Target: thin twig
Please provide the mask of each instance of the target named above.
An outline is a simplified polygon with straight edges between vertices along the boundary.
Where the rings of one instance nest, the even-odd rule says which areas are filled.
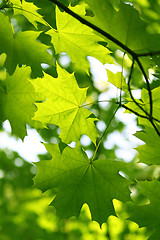
[[[151,118],[150,121],[156,132],[157,132],[158,136],[160,136],[160,132],[155,124]]]
[[[97,152],[101,143],[103,138],[109,127],[112,121],[115,116],[115,115],[118,110],[120,106],[120,104],[116,109],[111,118],[103,133],[99,140],[98,144],[97,145],[93,156],[90,162],[91,164],[93,162]]]
[[[136,116],[150,120],[148,119],[150,118],[145,115],[143,115],[137,112],[123,104],[122,104],[119,106],[125,108],[125,109],[130,111],[130,112],[135,114]]]
[[[148,78],[142,65],[138,57],[143,55],[138,54],[133,51],[117,39],[111,35],[85,19],[74,12],[58,1],[56,0],[50,0],[51,2],[55,4],[61,8],[67,13],[78,20],[79,21],[83,24],[84,24],[89,27],[106,37],[106,38],[110,40],[116,44],[120,47],[127,52],[132,55],[133,59],[135,59],[145,79],[147,86],[149,95],[150,103],[150,119],[152,119],[153,110],[152,95],[150,86]]]
[[[131,98],[136,105],[147,115],[149,115],[147,111],[145,111],[143,107],[137,102],[132,93],[131,88],[131,80],[133,72],[134,67],[134,63],[135,61],[133,57],[133,62],[132,62],[130,74],[128,80],[128,90]]]
[[[159,55],[160,51],[157,51],[148,53],[138,54],[133,51],[117,39],[108,33],[91,23],[74,12],[58,1],[56,0],[51,0],[49,1],[55,4],[61,8],[67,13],[82,23],[96,31],[119,46],[133,57],[133,61],[129,78],[128,84],[128,88],[130,95],[131,98],[134,102],[147,116],[142,115],[131,109],[127,107],[123,104],[121,104],[121,93],[120,96],[120,101],[117,110],[121,106],[130,111],[136,115],[149,120],[159,136],[160,136],[160,133],[155,124],[153,121],[153,107],[152,94],[149,81],[144,69],[138,57]],[[134,63],[134,61],[136,61],[143,75],[147,85],[149,97],[150,109],[150,114],[147,113],[134,98],[131,91],[130,87],[130,83],[133,71]],[[93,159],[95,156],[101,141],[110,124],[110,122],[103,134],[98,144]],[[1,9],[8,8],[14,8],[13,6],[11,7],[7,5],[8,1],[7,1],[5,6],[3,5],[2,4]],[[20,10],[23,10],[32,14],[38,17],[37,15],[21,8]],[[51,28],[53,28],[42,18],[41,18]],[[111,122],[115,115],[116,111],[113,116],[112,117]],[[154,119],[158,122],[160,120]]]
[[[135,59],[137,62],[144,77],[147,85],[149,95],[150,109],[150,119],[152,119],[153,111],[153,107],[152,94],[149,81],[144,69],[138,57],[135,58]]]
[[[123,77],[124,63],[124,58],[126,53],[124,52],[122,60],[122,66],[121,79],[120,93],[120,102],[121,104],[122,96],[122,91]]]
[[[133,56],[137,56],[138,55],[129,48],[117,39],[111,35],[95,25],[91,23],[68,8],[60,2],[56,0],[48,0],[51,2],[55,4],[62,9],[67,13],[78,20],[79,21],[83,24],[94,30],[104,36],[108,39],[110,40],[119,46],[124,50]]]

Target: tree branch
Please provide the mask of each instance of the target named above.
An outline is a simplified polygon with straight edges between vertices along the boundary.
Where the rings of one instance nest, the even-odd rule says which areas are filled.
[[[135,99],[132,94],[131,87],[130,88],[131,82],[131,80],[133,72],[134,66],[134,60],[135,62],[134,58],[131,66],[131,69],[128,81],[128,89],[130,96],[133,101],[145,114],[149,116],[148,112],[144,110],[144,109]]]
[[[150,119],[152,119],[153,111],[153,105],[152,98],[152,94],[149,81],[144,69],[138,57],[135,57],[135,59],[137,62],[144,77],[147,85],[149,95],[150,109]]]
[[[105,37],[110,40],[132,56],[133,58],[133,63],[131,69],[128,86],[129,86],[129,92],[132,99],[135,103],[147,116],[142,115],[129,108],[122,104],[120,104],[120,105],[129,110],[138,116],[149,119],[149,120],[155,129],[158,135],[160,136],[160,134],[156,126],[153,121],[153,109],[152,94],[149,81],[144,69],[139,59],[139,57],[145,56],[149,56],[158,55],[160,52],[160,51],[147,53],[139,54],[136,53],[129,48],[117,39],[111,35],[95,25],[91,23],[82,17],[77,14],[61,3],[59,1],[55,0],[48,0],[51,2],[55,4],[62,9],[67,13],[79,21],[83,24],[96,31]],[[147,85],[149,97],[150,107],[150,114],[149,114],[137,103],[132,94],[130,88],[130,83],[133,70],[134,62],[135,61],[136,61],[145,79]]]
[[[137,56],[138,55],[129,48],[117,39],[115,38],[111,35],[95,25],[91,23],[77,14],[61,3],[59,1],[55,0],[48,0],[51,2],[55,4],[62,9],[67,13],[78,20],[79,21],[83,24],[94,30],[104,36],[108,39],[115,43],[116,44],[124,50],[133,56]]]

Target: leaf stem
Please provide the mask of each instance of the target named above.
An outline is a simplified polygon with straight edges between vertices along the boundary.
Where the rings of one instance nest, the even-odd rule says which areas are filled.
[[[144,77],[146,82],[149,94],[150,106],[150,119],[152,119],[153,111],[153,105],[152,98],[152,94],[149,81],[144,69],[138,57],[135,58],[135,59],[137,62]]]
[[[120,93],[120,102],[121,104],[122,96],[122,88],[123,78],[124,64],[124,58],[126,53],[124,51],[122,61],[122,66],[121,79]]]
[[[113,100],[98,100],[90,103],[84,104],[81,106],[84,107],[95,104],[99,103],[110,102],[108,103],[113,103],[117,104],[118,103],[119,105],[119,102],[117,102]]]
[[[131,66],[131,69],[128,81],[128,85],[127,83],[128,87],[128,90],[131,98],[136,105],[147,115],[149,115],[148,112],[146,112],[142,106],[137,102],[133,96],[131,89],[131,85],[130,87],[131,83],[131,80],[133,72],[134,66],[135,59],[134,61],[134,58]]]
[[[103,133],[99,140],[98,144],[97,145],[94,153],[92,158],[90,162],[91,164],[93,162],[97,152],[101,143],[103,138],[109,127],[112,121],[115,116],[115,115],[118,110],[120,106],[120,104],[116,109],[111,118],[107,126],[106,127],[106,128]]]

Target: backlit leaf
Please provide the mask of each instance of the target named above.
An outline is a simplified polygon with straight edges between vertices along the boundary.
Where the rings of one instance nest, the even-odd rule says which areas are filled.
[[[53,65],[53,59],[51,55],[47,52],[48,47],[45,45],[41,43],[36,40],[40,34],[40,32],[30,31],[19,32],[17,35],[15,35],[12,26],[9,21],[8,17],[3,14],[0,12],[0,45],[0,53],[6,53],[7,57],[6,56],[5,66],[10,74],[14,74],[13,73],[18,63],[19,64],[25,64],[31,66],[33,72],[36,76],[40,76],[42,73],[41,67],[41,63],[46,63],[52,65]]]
[[[32,2],[27,2],[24,0],[12,0],[11,3],[12,1],[14,11],[14,15],[18,15],[19,14],[24,15],[37,29],[37,22],[39,22],[43,24],[45,24],[45,22],[40,14],[37,13],[39,12],[37,12],[39,8],[35,6]]]
[[[56,196],[51,204],[55,207],[57,213],[61,218],[65,218],[73,216],[78,216],[81,208],[84,203],[87,203],[91,211],[92,219],[97,221],[101,224],[106,221],[109,215],[115,215],[115,213],[112,202],[114,198],[124,201],[130,200],[128,187],[129,181],[122,177],[118,172],[126,165],[123,162],[105,159],[98,159],[92,162],[87,157],[85,153],[81,149],[77,148],[73,149],[67,146],[62,152],[62,154],[58,145],[50,144],[45,144],[46,148],[52,155],[52,160],[41,161],[41,162],[36,164],[38,168],[38,172],[34,180],[36,188],[37,187],[44,191],[51,189]]]
[[[82,105],[86,99],[86,95],[87,89],[85,88],[82,89],[78,87],[74,74],[70,74],[65,70],[57,66],[58,74],[58,78],[54,78],[44,73],[44,78],[40,78],[34,81],[34,85],[37,92],[41,93],[47,100],[42,103],[37,103],[38,110],[35,114],[34,119],[40,121],[45,124],[55,124],[59,126],[61,130],[60,136],[63,142],[68,143],[72,141],[76,141],[77,142],[82,134],[88,135],[93,142],[96,143],[96,138],[99,136],[96,129],[94,123],[97,119],[91,116],[92,113]]]
[[[32,85],[30,77],[31,71],[29,67],[23,67],[21,68],[17,67],[16,70],[12,76],[7,75],[5,81],[1,81],[0,96],[0,101],[1,115],[0,117],[3,121],[7,119],[9,120],[12,128],[12,133],[17,135],[18,136],[23,139],[27,134],[26,129],[26,123],[31,124],[33,127],[38,128],[44,126],[39,122],[31,119],[34,115],[35,110],[36,112],[36,107],[33,102],[37,100],[37,98],[33,85]]]
[[[47,32],[52,38],[52,42],[55,48],[56,52],[57,53],[66,52],[69,56],[71,60],[75,65],[76,68],[80,68],[86,71],[87,71],[89,67],[89,63],[86,58],[88,57],[86,56],[92,56],[96,58],[102,62],[103,63],[112,63],[113,59],[109,56],[110,51],[106,48],[99,44],[97,43],[104,40],[100,37],[94,34],[92,30],[86,26],[81,24],[80,22],[68,14],[64,12],[62,12],[57,8],[56,7],[57,30],[52,29]],[[79,5],[71,9],[74,11],[84,15],[85,14],[85,10],[84,6]]]

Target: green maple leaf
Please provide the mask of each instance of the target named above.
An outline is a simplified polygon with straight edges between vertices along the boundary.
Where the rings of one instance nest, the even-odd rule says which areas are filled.
[[[146,144],[143,145],[136,148],[139,153],[139,159],[140,161],[149,165],[156,164],[160,164],[159,156],[160,154],[160,150],[159,146],[160,142],[160,138],[151,124],[149,120],[139,117],[138,118],[139,124],[141,124],[145,127],[143,131],[139,131],[134,135],[146,143]],[[154,120],[153,119],[154,123],[158,126],[160,124],[159,120],[160,112],[160,97],[159,95],[160,87],[158,87],[152,90],[153,117],[157,120],[159,121]],[[141,94],[141,101],[139,100],[135,100],[140,104],[138,105],[142,106],[145,111],[149,113],[150,111],[150,104],[148,90],[144,89],[142,89]],[[134,102],[130,102],[125,105],[136,112],[145,116],[146,115]]]
[[[76,68],[80,68],[86,71],[88,70],[89,66],[89,62],[88,62],[86,57],[88,56],[92,56],[96,58],[102,62],[103,63],[113,63],[113,60],[109,54],[110,52],[108,49],[97,43],[104,40],[103,39],[95,34],[94,34],[92,30],[86,26],[82,24],[77,20],[68,14],[64,12],[61,12],[57,7],[56,10],[56,18],[57,30],[52,29],[47,32],[52,38],[52,42],[55,48],[56,53],[66,52],[69,56],[71,60],[75,65]],[[77,5],[77,6],[73,8],[69,7],[74,11],[79,13],[77,14],[84,15],[85,13],[85,7],[83,6]]]
[[[150,237],[149,236],[149,240],[158,240],[160,235],[160,209],[159,205],[160,193],[160,182],[156,180],[151,180],[153,181],[149,181],[139,182],[141,193],[148,198],[150,203],[145,205],[139,206],[137,206],[132,203],[128,203],[128,209],[131,214],[132,215],[128,218],[135,222],[139,224],[140,227],[147,227],[152,233]]]
[[[42,103],[37,103],[38,110],[35,114],[34,119],[40,121],[45,124],[54,124],[59,126],[61,130],[60,136],[63,142],[68,143],[72,141],[79,141],[80,135],[84,134],[88,135],[93,142],[96,143],[96,138],[99,137],[93,121],[99,120],[96,118],[91,116],[92,113],[87,109],[82,106],[86,98],[86,94],[87,90],[86,88],[82,89],[79,88],[75,78],[74,74],[70,74],[65,70],[59,67],[57,67],[58,74],[58,78],[54,78],[49,75],[44,73],[44,79],[39,78],[34,81],[34,85],[37,92],[41,93],[44,97],[44,100],[48,99]]]
[[[107,69],[107,71],[108,81],[118,88],[124,90],[126,90],[127,89],[128,91],[127,85],[123,76],[121,72],[114,73]]]
[[[85,1],[90,7],[94,14],[94,16],[92,17],[86,17],[89,22],[93,22],[92,23],[105,31],[107,31],[109,30],[110,22],[111,22],[113,17],[116,12],[114,8],[112,6],[110,2],[111,1],[101,0],[100,4],[99,1],[93,0],[85,0]]]
[[[42,17],[37,11],[39,8],[34,5],[33,3],[24,1],[24,0],[20,1],[22,0],[12,0],[11,3],[12,1],[14,11],[14,15],[18,15],[20,14],[25,16],[28,20],[29,21],[37,28],[37,22],[39,22],[43,24],[46,24]]]
[[[160,164],[160,138],[153,127],[145,125],[145,129],[142,131],[137,132],[135,135],[137,137],[143,141],[145,142],[145,144],[136,148],[139,153],[139,161],[145,163],[149,165],[156,164]]]
[[[158,88],[154,88],[151,92],[152,92],[152,96],[153,112],[153,116],[154,118],[159,120],[160,121],[160,93],[159,95],[160,91],[160,87],[156,87]],[[145,106],[145,109],[148,113],[150,109],[150,103],[148,91],[146,89],[142,89],[141,97],[143,102],[144,102]],[[158,122],[157,120],[157,124],[160,124],[160,122]]]
[[[9,21],[8,17],[1,13],[0,14],[0,47],[0,53],[6,53],[7,57],[4,65],[7,69],[9,73],[9,74],[13,74],[14,71],[18,63],[19,64],[25,64],[31,66],[33,72],[36,76],[40,76],[42,72],[41,65],[41,63],[46,63],[50,65],[53,65],[53,59],[51,55],[46,51],[48,48],[47,46],[41,43],[36,40],[41,32],[29,31],[19,32],[15,37],[11,23]]]
[[[31,70],[29,67],[25,67],[19,68],[17,66],[17,68],[12,76],[11,76],[7,74],[5,81],[1,81],[0,88],[0,101],[1,115],[0,117],[2,121],[6,120],[7,119],[9,120],[12,128],[12,132],[18,136],[22,139],[27,135],[26,128],[26,123],[30,124],[34,127],[36,128],[42,127],[42,124],[39,122],[31,119],[34,115],[35,110],[36,112],[36,107],[34,103],[37,99],[37,97],[33,86],[31,82],[30,76]]]
[[[79,148],[72,149],[68,146],[64,148],[62,154],[58,145],[50,144],[45,144],[46,148],[52,155],[52,160],[42,161],[36,164],[38,168],[38,173],[34,179],[35,187],[40,188],[43,192],[51,188],[56,196],[51,204],[55,207],[57,214],[62,218],[67,218],[71,216],[78,216],[81,208],[84,203],[87,203],[91,211],[92,219],[97,221],[101,224],[106,221],[107,217],[110,215],[115,215],[115,213],[112,202],[114,198],[118,199],[122,201],[127,201],[129,198],[129,191],[128,187],[129,181],[121,176],[117,173],[126,165],[123,162],[105,159],[100,159],[90,162],[85,153]]]
[[[160,91],[160,87],[157,87],[151,91],[152,95],[153,114],[153,118],[157,119],[158,121],[155,122],[158,124],[160,124],[160,117],[159,119],[160,113],[160,97],[159,93]],[[149,94],[148,90],[147,90],[143,88],[141,92],[141,100],[136,100],[143,109],[149,114],[150,112],[150,103]],[[127,103],[126,106],[140,114],[146,115],[133,101],[133,100],[128,98],[127,100],[131,101]],[[139,122],[141,123],[143,120]]]
[[[134,7],[129,4],[124,4],[121,0],[119,11],[116,11],[112,6],[110,1],[101,0],[101,4],[95,0],[86,0],[87,3],[91,8],[94,14],[94,18],[93,16],[86,19],[93,23],[97,26],[111,35],[133,51],[137,53],[147,53],[151,51],[159,51],[160,47],[160,38],[158,34],[150,34],[147,30],[147,23],[141,20],[139,13]],[[112,45],[114,43],[108,42]]]

